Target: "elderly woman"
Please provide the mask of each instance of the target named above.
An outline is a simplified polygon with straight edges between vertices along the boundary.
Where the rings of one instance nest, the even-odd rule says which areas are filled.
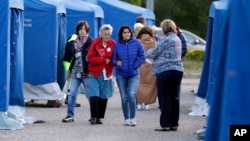
[[[160,128],[155,129],[155,131],[176,131],[179,125],[178,123],[179,119],[180,91],[184,68],[181,59],[181,55],[182,51],[181,42],[179,38],[176,34],[176,27],[175,22],[169,19],[166,19],[161,22],[161,26],[164,36],[159,39],[155,47],[149,50],[145,51],[145,57],[153,60],[153,74],[156,75],[157,87],[161,114],[160,117]]]
[[[99,32],[100,37],[93,40],[87,55],[88,64],[89,76],[89,88],[90,106],[91,116],[90,123],[93,124],[102,124],[101,118],[104,118],[107,104],[108,100],[113,94],[113,82],[112,84],[113,72],[114,68],[112,62],[111,62],[115,41],[110,38],[113,29],[111,25],[107,24],[104,24],[104,25],[100,27]]]

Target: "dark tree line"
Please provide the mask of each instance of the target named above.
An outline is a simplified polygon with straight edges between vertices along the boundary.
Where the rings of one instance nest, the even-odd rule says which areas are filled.
[[[206,38],[206,34],[208,19],[208,17],[210,5],[214,0],[154,0],[154,11],[156,18],[156,25],[159,26],[160,22],[164,19],[169,18],[173,19],[179,27],[190,31],[195,33],[205,39]],[[146,7],[146,0],[122,0],[142,7]]]

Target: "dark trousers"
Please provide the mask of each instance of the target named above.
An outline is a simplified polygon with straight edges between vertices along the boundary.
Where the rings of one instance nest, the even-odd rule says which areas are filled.
[[[171,71],[165,71],[161,73],[157,74],[157,85],[158,95],[160,107],[161,114],[160,117],[160,123],[161,127],[171,127],[178,126],[179,116],[180,99],[180,95],[181,81],[183,76],[183,72],[178,71],[174,70],[169,70]]]
[[[91,118],[104,118],[106,110],[108,99],[105,99],[95,96],[91,97],[90,98],[90,104]]]

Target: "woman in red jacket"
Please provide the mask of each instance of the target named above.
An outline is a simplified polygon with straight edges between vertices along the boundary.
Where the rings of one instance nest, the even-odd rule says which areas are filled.
[[[113,72],[114,68],[112,63],[111,60],[113,52],[115,41],[110,38],[113,28],[109,24],[105,24],[100,28],[99,33],[100,37],[93,40],[88,52],[87,57],[88,62],[89,78],[89,93],[90,101],[91,121],[90,119],[91,124],[102,124],[101,118],[104,118],[107,104],[108,100],[113,94],[113,82],[112,84]]]

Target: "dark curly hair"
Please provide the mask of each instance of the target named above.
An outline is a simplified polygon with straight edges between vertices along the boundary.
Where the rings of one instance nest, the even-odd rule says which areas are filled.
[[[82,20],[78,22],[76,26],[76,30],[75,33],[78,34],[78,31],[82,29],[83,25],[85,28],[87,33],[89,33],[90,28],[88,23],[89,22],[85,21]]]
[[[136,38],[139,39],[141,38],[142,34],[147,34],[151,37],[153,37],[153,29],[151,27],[145,26],[146,27],[142,27],[139,32]]]
[[[131,29],[128,25],[124,25],[120,27],[118,35],[119,40],[122,40],[123,38],[122,34],[123,36],[123,31],[126,29],[128,29],[131,34],[130,38],[134,37],[133,36],[133,34]]]

